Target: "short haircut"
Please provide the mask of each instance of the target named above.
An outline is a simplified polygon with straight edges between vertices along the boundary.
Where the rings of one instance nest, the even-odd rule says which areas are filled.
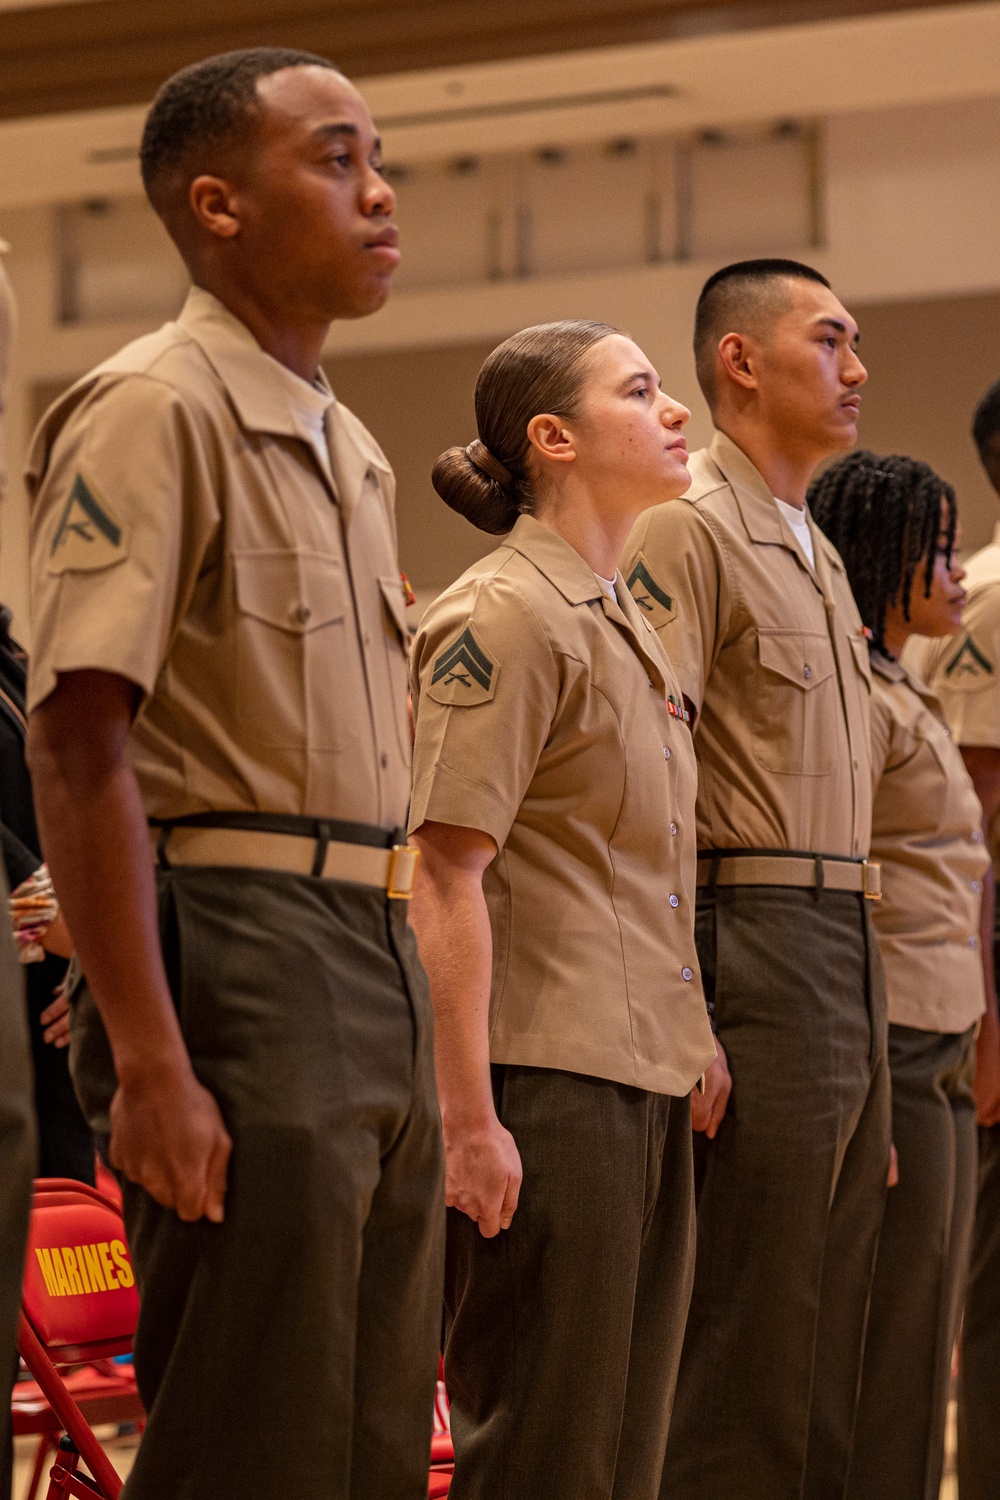
[[[809,485],[808,503],[815,521],[840,551],[863,624],[870,630],[872,647],[884,652],[887,608],[899,603],[909,621],[913,584],[919,579],[926,597],[930,596],[936,559],[942,550],[950,565],[956,530],[956,499],[954,489],[924,462],[900,455],[881,456],[860,449],[834,463]],[[940,547],[942,499],[945,505],[944,547]]]
[[[144,187],[154,207],[160,210],[164,180],[198,150],[228,144],[246,134],[259,117],[258,80],[289,67],[317,66],[339,72],[330,60],[301,50],[281,48],[248,48],[212,56],[177,72],[159,88],[145,122],[140,149],[140,163]]]
[[[694,350],[699,385],[711,407],[715,397],[714,378],[716,350],[721,339],[729,332],[757,332],[765,322],[772,321],[789,308],[786,290],[782,284],[789,279],[811,280],[829,289],[831,284],[820,272],[800,262],[781,258],[762,258],[742,261],[725,266],[709,277],[700,294],[695,315]]]
[[[1000,431],[1000,379],[988,389],[977,408],[973,419],[972,434],[981,458],[985,459],[987,448],[991,441]]]

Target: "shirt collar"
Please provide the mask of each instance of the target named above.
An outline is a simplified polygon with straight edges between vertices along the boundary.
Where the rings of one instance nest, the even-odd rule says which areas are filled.
[[[577,551],[563,538],[530,515],[521,515],[507,538],[507,544],[529,560],[563,595],[570,604],[577,605],[605,597],[594,573]]]
[[[886,680],[894,682],[907,681],[909,676],[906,670],[897,659],[888,656],[877,650],[871,650],[870,655],[870,660],[873,671]]]
[[[305,381],[263,351],[247,327],[207,290],[193,285],[177,322],[199,345],[228,392],[240,421],[245,430],[297,437],[313,449],[317,417],[324,422],[335,491],[346,517],[351,514],[371,470],[384,477],[392,474],[387,461],[365,428],[339,405],[321,368],[315,386]],[[325,476],[328,468],[316,454]]]
[[[650,643],[651,630],[635,604],[629,591],[616,572],[616,599],[610,599],[604,592],[593,571],[569,542],[529,515],[521,515],[507,539],[507,544],[531,562],[572,606],[599,601],[607,618],[624,631],[632,646],[640,656],[651,680],[665,690],[662,667]]]
[[[177,322],[196,341],[226,387],[242,425],[248,430],[296,437],[311,443],[313,428],[337,402],[321,369],[315,385],[305,381],[262,350],[250,330],[209,291],[193,285]]]
[[[785,534],[785,523],[769,487],[746,454],[724,433],[716,431],[709,449],[710,457],[734,492],[743,522],[752,541],[763,544],[782,545],[800,555],[800,547]],[[809,527],[817,557],[821,555],[833,570],[841,573],[845,571],[839,554],[813,520],[807,506],[804,515]]]

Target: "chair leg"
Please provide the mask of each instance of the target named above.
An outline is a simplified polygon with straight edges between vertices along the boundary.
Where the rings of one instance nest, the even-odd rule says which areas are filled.
[[[79,1454],[70,1437],[64,1435],[59,1442],[56,1460],[51,1471],[50,1481],[45,1500],[64,1500],[68,1492],[67,1485],[68,1477],[76,1471],[79,1461]]]
[[[49,1434],[43,1433],[39,1440],[29,1486],[23,1500],[37,1500],[38,1491],[43,1475],[46,1458],[53,1444]]]

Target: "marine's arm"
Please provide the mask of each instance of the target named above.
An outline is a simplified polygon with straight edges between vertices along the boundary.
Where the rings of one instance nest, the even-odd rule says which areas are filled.
[[[61,675],[54,691],[30,714],[28,748],[41,838],[91,992],[105,1024],[115,1060],[118,1088],[111,1107],[113,1164],[185,1220],[221,1221],[230,1141],[214,1098],[196,1080],[180,1031],[161,957],[151,843],[138,786],[127,756],[127,742],[139,690],[125,678],[103,671],[78,671]]]
[[[980,925],[980,942],[986,994],[986,1007],[977,1039],[975,1093],[979,1122],[987,1126],[1000,1123],[1000,1028],[994,975],[994,935],[995,881],[992,864],[984,876]],[[961,752],[983,810],[983,839],[1000,808],[1000,747],[962,745]]]
[[[492,936],[482,885],[483,874],[497,852],[493,838],[479,830],[427,821],[411,836],[423,855],[410,914],[429,979],[435,1014],[435,1059],[446,1159],[446,1203],[473,1218],[485,1238],[509,1227],[518,1202],[522,1166],[514,1139],[497,1119],[491,1087],[488,1030],[492,959]]]

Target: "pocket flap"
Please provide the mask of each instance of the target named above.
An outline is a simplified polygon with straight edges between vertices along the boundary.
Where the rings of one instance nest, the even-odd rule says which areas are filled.
[[[758,630],[759,659],[762,666],[805,691],[811,691],[832,676],[835,670],[832,648],[828,637],[817,633]]]
[[[347,596],[343,565],[337,556],[288,550],[239,552],[233,555],[238,608],[245,614],[292,633],[303,634],[344,618],[347,611]]]
[[[390,615],[400,634],[404,646],[408,649],[410,638],[406,615],[406,604],[402,580],[399,575],[380,576],[378,580],[384,600]]]
[[[872,679],[870,653],[867,639],[863,636],[859,637],[851,635],[850,640],[856,666],[870,688],[872,687]]]

